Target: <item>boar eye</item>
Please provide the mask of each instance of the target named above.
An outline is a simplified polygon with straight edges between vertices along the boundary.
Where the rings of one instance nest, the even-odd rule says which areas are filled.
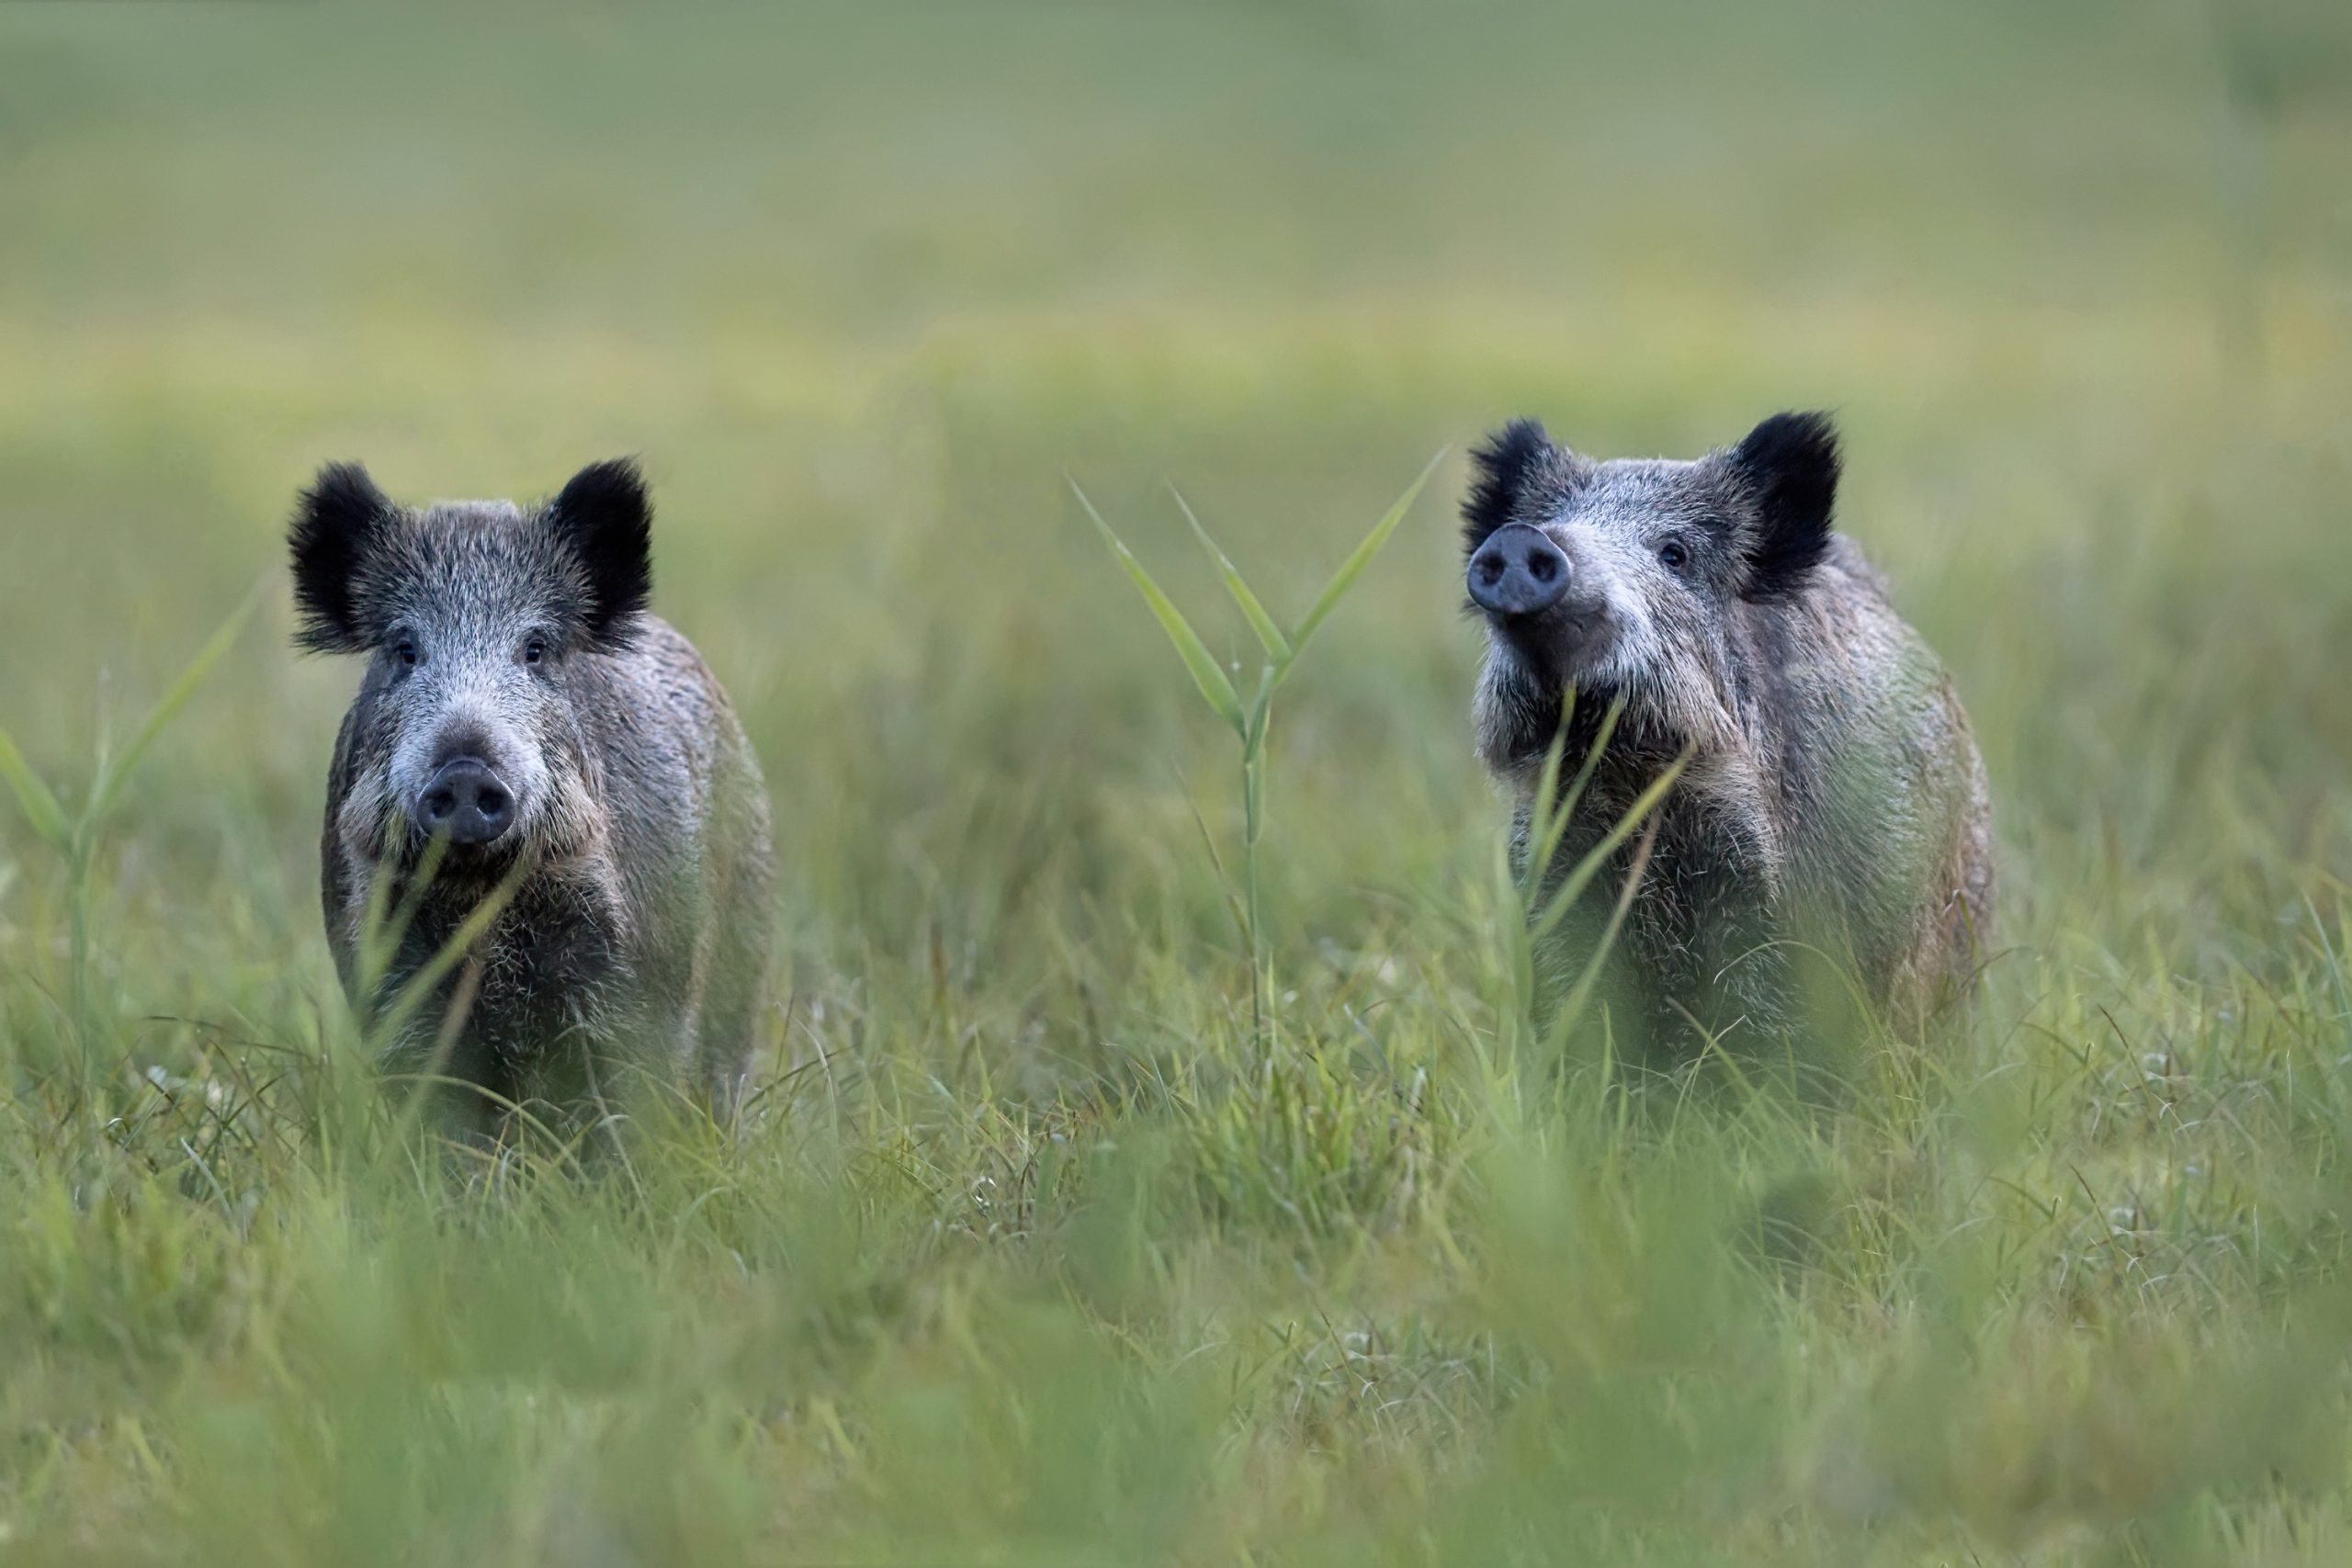
[[[402,634],[392,643],[391,653],[394,662],[402,669],[413,669],[421,663],[421,654],[414,637]]]
[[[1658,558],[1668,570],[1678,572],[1683,571],[1689,563],[1689,555],[1686,547],[1679,540],[1668,540],[1661,546],[1658,551]]]
[[[538,665],[546,659],[548,651],[548,640],[543,635],[534,634],[526,639],[521,651],[521,661],[526,665]]]

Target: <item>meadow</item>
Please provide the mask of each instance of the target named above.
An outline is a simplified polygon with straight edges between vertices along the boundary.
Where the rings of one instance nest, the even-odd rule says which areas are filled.
[[[2352,13],[2334,4],[1462,7],[1299,4],[479,9],[28,4],[0,11],[0,1560],[12,1563],[2334,1563],[2352,1560]],[[1453,516],[1468,443],[1521,412],[1588,452],[1697,454],[1781,407],[1836,408],[1850,454],[1839,514],[1956,676],[1992,770],[2002,856],[1997,939],[1973,1012],[1874,1042],[1833,1098],[1730,1073],[1629,1085],[1587,1031],[1547,1056],[1517,1007],[1504,807],[1469,752],[1478,628],[1464,620]],[[768,772],[783,867],[779,989],[739,1126],[653,1114],[616,1168],[424,1153],[369,1085],[320,931],[316,850],[326,761],[356,669],[293,653],[281,537],[294,493],[325,459],[361,458],[395,496],[537,495],[610,454],[639,454],[656,486],[657,608],[695,639],[733,694]],[[1263,1021],[1235,904],[1244,812],[1234,747],[1073,494],[1074,479],[1223,659],[1254,677],[1259,646],[1170,497],[1177,490],[1285,626],[1437,453],[1433,477],[1283,686],[1263,760]]]

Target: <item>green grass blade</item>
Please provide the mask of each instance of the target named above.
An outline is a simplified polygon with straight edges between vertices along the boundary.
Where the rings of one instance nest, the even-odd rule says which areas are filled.
[[[1276,679],[1276,668],[1270,663],[1262,669],[1259,686],[1247,716],[1243,735],[1245,750],[1262,746],[1270,723],[1271,705]]]
[[[0,728],[0,776],[6,779],[34,831],[53,849],[62,852],[69,848],[70,828],[56,797],[35,773],[6,730]]]
[[[447,834],[432,835],[414,868],[407,874],[408,889],[396,908],[390,905],[390,891],[402,880],[395,858],[389,852],[379,859],[360,922],[356,960],[359,996],[374,997],[411,925],[423,908],[448,847]],[[390,846],[407,829],[397,820],[398,809],[388,806],[379,841]]]
[[[85,831],[102,822],[139,762],[215,665],[225,656],[259,604],[271,578],[266,574],[178,675],[144,717],[129,745],[108,759],[95,784],[84,818]]]
[[[1622,694],[1611,702],[1573,780],[1555,801],[1551,818],[1541,819],[1545,822],[1540,855],[1531,853],[1526,867],[1528,895],[1531,905],[1543,871],[1549,866],[1567,826],[1590,781],[1599,761],[1605,753],[1626,701]],[[1559,741],[1564,747],[1571,708],[1564,711]],[[1570,687],[1569,700],[1572,705],[1575,692]]]
[[[1240,735],[1247,736],[1247,717],[1231,681],[1186,619],[1100,514],[1089,498],[1073,479],[1070,486],[1087,513],[1150,607],[1192,674],[1205,701]]]
[[[1599,940],[1572,988],[1546,1031],[1547,1055],[1555,1053],[1567,1039],[1588,1006],[1645,871],[1655,844],[1658,825],[1655,818],[1645,828],[1622,887]]]
[[[1566,744],[1577,694],[1573,683],[1564,693],[1561,719],[1545,753],[1526,829],[1525,861],[1521,872],[1519,892],[1522,907],[1532,911],[1540,878],[1564,831],[1568,813],[1557,804],[1560,771],[1564,765]]]
[[[1566,793],[1561,796],[1559,809],[1564,818],[1574,811],[1589,784],[1600,758],[1605,755],[1615,728],[1626,706],[1626,698],[1620,693],[1604,712],[1602,720],[1577,772]]]
[[[1214,837],[1195,801],[1187,790],[1184,798],[1218,879],[1220,889],[1244,944],[1250,942],[1249,918],[1239,897],[1234,890],[1233,879],[1228,874]]]
[[[1292,658],[1282,664],[1284,671],[1305,648],[1317,628],[1330,615],[1400,523],[1447,452],[1442,447],[1333,575],[1302,623],[1294,637]]]
[[[1593,849],[1581,859],[1546,905],[1532,930],[1532,941],[1539,946],[1555,929],[1613,851],[1640,826],[1661,801],[1687,766],[1692,753],[1687,750],[1667,767]]]
[[[527,854],[476,905],[437,951],[408,978],[390,1005],[371,1021],[368,1044],[373,1055],[386,1043],[396,1040],[441,982],[469,953],[498,919],[535,867]]]
[[[1255,632],[1266,652],[1280,665],[1293,656],[1292,644],[1230,560],[1210,536],[1183,496],[1170,484],[1170,491],[1195,535],[1218,570],[1228,592]]]

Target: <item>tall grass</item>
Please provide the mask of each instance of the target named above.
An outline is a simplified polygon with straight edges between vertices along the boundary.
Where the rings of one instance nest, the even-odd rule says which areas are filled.
[[[124,747],[117,752],[101,741],[93,780],[78,809],[69,815],[57,795],[28,762],[20,747],[5,728],[0,728],[0,773],[35,839],[56,857],[65,880],[68,914],[65,1005],[74,1051],[69,1064],[85,1100],[99,1089],[111,1021],[102,1017],[92,983],[93,930],[104,832],[120,800],[124,788],[163,732],[235,641],[262,599],[262,585],[256,584],[149,709]]]
[[[1408,512],[1444,454],[1438,453],[1331,575],[1295,632],[1284,631],[1173,487],[1170,492],[1265,654],[1252,696],[1245,708],[1233,682],[1179,609],[1073,482],[1078,499],[1177,650],[1205,703],[1235,733],[1239,748],[1239,771],[1244,819],[1241,845],[1242,901],[1237,916],[1250,960],[1252,1027],[1261,1043],[1272,1023],[1271,948],[1264,930],[1259,859],[1265,808],[1266,753],[1273,698],[1318,626],[1333,612]]]

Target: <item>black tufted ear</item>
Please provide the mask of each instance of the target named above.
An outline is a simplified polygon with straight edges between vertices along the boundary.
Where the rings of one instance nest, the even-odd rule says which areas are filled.
[[[635,635],[637,617],[648,607],[651,588],[650,543],[651,509],[647,489],[636,464],[628,459],[615,459],[590,465],[572,478],[550,505],[548,521],[583,567],[590,595],[582,615],[591,641],[607,649],[626,646]]]
[[[1838,434],[1829,415],[1820,412],[1781,412],[1762,422],[1729,454],[1729,462],[1757,507],[1756,533],[1749,548],[1743,596],[1757,600],[1786,599],[1800,592],[1827,549],[1841,462]]]
[[[394,508],[361,466],[339,462],[323,467],[312,485],[300,495],[288,535],[299,625],[297,645],[320,652],[359,652],[370,646],[370,630],[361,624],[355,594],[355,577]]]
[[[1461,507],[1465,551],[1475,551],[1495,530],[1510,522],[1530,475],[1554,450],[1544,426],[1533,419],[1513,420],[1469,454],[1476,474]]]

